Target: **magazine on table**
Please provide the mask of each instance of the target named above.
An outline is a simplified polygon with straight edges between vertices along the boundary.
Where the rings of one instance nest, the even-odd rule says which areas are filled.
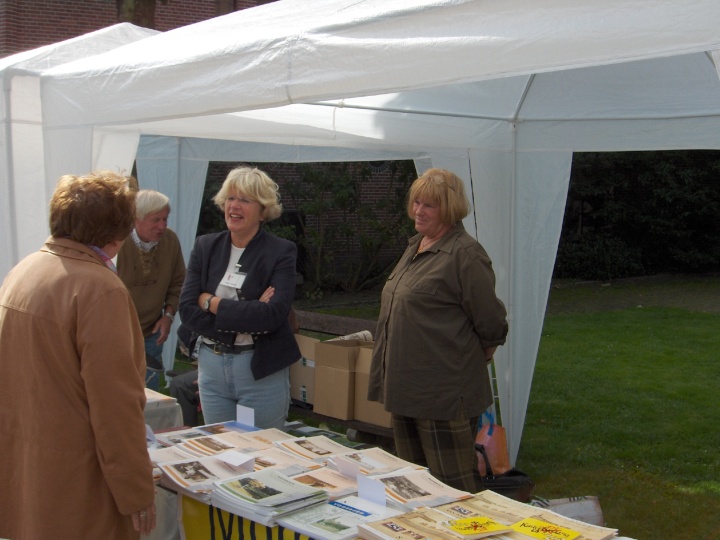
[[[301,508],[325,502],[329,496],[324,490],[311,487],[296,481],[271,468],[258,471],[228,479],[215,482],[215,488],[212,492],[210,498],[211,504],[227,511],[241,516],[264,525],[274,525],[277,517]]]
[[[334,455],[330,460],[331,465],[341,471],[345,471],[347,467],[357,467],[360,474],[371,475],[388,473],[402,469],[426,469],[426,468],[404,460],[378,447],[356,450]]]
[[[434,538],[452,540],[475,540],[488,537],[505,538],[502,534],[513,531],[510,527],[486,517],[456,519],[442,512],[430,507],[420,507],[414,510],[392,517],[378,520],[358,526],[358,535],[362,538],[368,540],[402,540],[420,538]]]
[[[560,515],[550,510],[529,505],[506,497],[491,491],[486,490],[476,494],[469,498],[453,503],[443,504],[435,508],[456,518],[484,515],[507,525],[515,524],[525,519],[537,519],[555,525],[570,529],[579,533],[575,540],[607,540],[616,536],[619,530],[591,524]],[[515,540],[527,540],[528,536],[516,532],[506,533],[507,538]]]
[[[324,463],[330,458],[339,453],[346,453],[349,448],[323,435],[309,437],[295,438],[275,442],[277,446],[284,450],[300,456],[317,462]]]
[[[400,510],[376,504],[356,496],[348,496],[288,514],[277,519],[277,523],[287,528],[305,535],[317,540],[344,540],[356,538],[358,534],[358,525],[369,522],[388,518],[400,514]]]
[[[206,492],[213,490],[217,481],[235,477],[251,470],[253,460],[243,456],[236,452],[227,452],[219,455],[197,458],[192,458],[179,461],[161,463],[158,465],[162,471],[161,484],[172,489],[179,488],[189,493]]]
[[[408,511],[421,506],[434,506],[471,497],[471,493],[452,488],[434,477],[427,470],[405,469],[395,472],[371,477],[384,484],[388,503],[389,504]]]
[[[329,499],[333,500],[359,492],[356,477],[347,476],[336,470],[326,467],[322,467],[308,472],[292,475],[292,479],[316,488],[324,489],[328,494]]]

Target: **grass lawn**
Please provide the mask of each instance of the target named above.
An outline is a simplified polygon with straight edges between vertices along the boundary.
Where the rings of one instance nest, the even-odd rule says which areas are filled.
[[[700,277],[663,276],[611,283],[556,283],[551,290],[517,465],[536,481],[536,495],[547,498],[598,495],[607,525],[619,529],[621,534],[640,540],[720,540],[720,400],[720,280],[716,276]],[[316,310],[357,317],[377,317],[377,304],[345,298],[334,308],[329,297]]]
[[[545,322],[517,465],[536,481],[536,494],[548,498],[584,495],[598,495],[608,525],[620,529],[621,534],[639,539],[720,539],[720,436],[716,427],[720,424],[717,389],[720,378],[720,315],[665,307],[629,308],[618,311],[549,315]]]

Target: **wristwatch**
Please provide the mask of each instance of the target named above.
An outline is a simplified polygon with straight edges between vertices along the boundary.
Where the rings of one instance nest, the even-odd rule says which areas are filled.
[[[212,295],[209,295],[203,304],[203,310],[207,312],[209,312],[210,308],[210,304],[211,300],[216,296],[211,294]]]

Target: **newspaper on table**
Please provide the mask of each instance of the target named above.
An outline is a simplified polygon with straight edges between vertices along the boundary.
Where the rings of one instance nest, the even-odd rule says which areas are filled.
[[[403,469],[426,469],[426,468],[404,460],[378,447],[372,447],[365,449],[361,449],[334,455],[330,460],[330,465],[339,470],[344,471],[349,467],[357,466],[359,474],[371,475],[388,473]]]
[[[358,536],[366,540],[397,540],[420,539],[474,540],[490,537],[499,539],[501,534],[511,531],[510,527],[485,517],[471,518],[468,523],[430,507],[420,507],[409,512],[364,524],[358,525]]]
[[[328,498],[327,492],[298,482],[272,469],[264,469],[232,478],[215,482],[215,489],[211,492],[210,501],[212,505],[227,511],[268,526],[273,526],[277,517],[299,509],[326,502]]]
[[[320,463],[324,463],[336,454],[348,452],[347,447],[323,435],[318,436],[294,438],[275,442],[278,447],[289,452]]]
[[[581,534],[575,540],[607,540],[616,536],[619,530],[590,524],[558,514],[550,510],[533,506],[516,501],[491,491],[487,490],[478,493],[469,498],[452,503],[437,506],[436,509],[457,518],[482,515],[487,516],[507,525],[511,525],[528,518],[532,518],[576,531]],[[516,532],[504,533],[503,538],[515,540],[528,540],[528,536]]]
[[[356,538],[358,533],[358,525],[372,521],[380,520],[400,514],[400,510],[382,506],[356,496],[349,496],[291,513],[277,519],[277,523],[287,528],[305,535],[317,540],[344,540]]]
[[[194,496],[199,493],[207,493],[213,490],[217,481],[235,477],[243,473],[247,473],[252,465],[252,459],[244,459],[239,453],[230,451],[218,455],[199,458],[192,458],[179,461],[161,463],[158,465],[163,474],[160,482],[162,486]]]
[[[307,472],[290,476],[295,480],[316,488],[324,489],[328,494],[330,501],[359,492],[356,477],[347,476],[336,470],[327,467],[323,467]]]
[[[408,511],[423,506],[434,506],[471,497],[470,493],[450,487],[434,477],[427,470],[409,469],[404,469],[399,471],[371,477],[384,484],[388,504]]]

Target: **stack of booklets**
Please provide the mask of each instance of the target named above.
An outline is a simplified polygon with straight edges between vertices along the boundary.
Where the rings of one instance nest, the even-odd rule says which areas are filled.
[[[278,518],[296,510],[314,505],[323,503],[328,500],[328,495],[325,490],[317,488],[298,482],[287,476],[273,469],[264,469],[223,481],[215,482],[215,489],[211,492],[210,501],[214,506],[267,526],[273,526]]]
[[[357,477],[343,474],[341,472],[325,467],[320,467],[314,470],[298,474],[290,475],[293,479],[301,483],[317,488],[324,489],[328,494],[329,500],[334,500],[349,495],[357,493],[358,491]]]
[[[356,538],[358,534],[358,525],[379,520],[383,520],[401,514],[399,510],[376,504],[356,496],[350,496],[294,512],[277,519],[278,524],[317,540],[344,540]]]

